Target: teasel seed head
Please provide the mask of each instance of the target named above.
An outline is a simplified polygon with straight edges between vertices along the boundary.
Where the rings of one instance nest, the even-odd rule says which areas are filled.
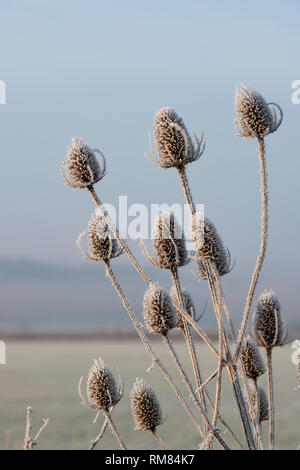
[[[229,250],[225,248],[223,242],[216,229],[213,223],[206,217],[201,216],[199,213],[195,213],[192,217],[192,226],[191,228],[192,238],[197,256],[198,261],[199,275],[200,279],[206,279],[207,277],[205,266],[203,262],[205,260],[210,260],[214,261],[219,275],[222,276],[230,272],[233,266],[231,264],[231,258]]]
[[[100,357],[99,361],[95,359],[89,372],[87,382],[87,402],[82,396],[80,387],[81,385],[81,380],[79,384],[79,393],[85,405],[93,409],[108,411],[110,408],[115,406],[120,400],[122,396],[122,393],[118,387],[114,378],[111,372]]]
[[[135,423],[136,429],[141,431],[148,430],[153,432],[163,422],[161,408],[159,402],[155,393],[152,388],[145,383],[143,379],[137,379],[130,394],[131,402],[131,407],[132,413]]]
[[[155,221],[152,237],[154,255],[147,258],[157,267],[161,269],[167,269],[171,270],[176,269],[185,265],[190,261],[186,247],[185,239],[183,231],[181,227],[177,222],[173,213],[165,212],[160,214]]]
[[[190,294],[186,289],[182,288],[181,290],[183,303],[183,306],[186,312],[194,319],[195,315],[195,309],[194,305],[193,300]],[[174,284],[171,289],[170,294],[171,297],[175,302],[180,303],[178,297],[176,287]],[[177,311],[176,323],[176,327],[183,330],[184,328],[184,324],[182,318],[182,317]]]
[[[238,134],[246,139],[255,137],[260,139],[271,133],[275,132],[279,127],[282,121],[283,115],[281,108],[276,103],[266,103],[265,99],[259,93],[243,84],[242,83],[240,89],[236,87],[235,106],[235,110],[238,117],[238,123],[235,118],[234,123]],[[277,115],[277,111],[279,111],[279,116]]]
[[[192,162],[200,158],[205,148],[205,144],[203,144],[203,134],[200,142],[195,135],[196,144],[196,148],[187,130],[183,121],[176,113],[173,109],[166,107],[161,109],[155,114],[154,133],[154,138],[158,156],[155,155],[151,145],[152,159],[156,165],[164,169],[174,167],[179,169]]]
[[[86,233],[86,230],[80,234],[77,240],[77,244],[85,257],[94,261],[101,261],[108,263],[112,259],[117,257],[123,253],[123,249],[121,249],[117,241],[113,236],[106,221],[102,216],[97,214],[97,209],[89,220],[88,229],[88,234],[89,254],[87,254],[81,243],[82,239]]]
[[[143,314],[145,323],[148,331],[151,333],[161,334],[163,337],[167,334],[169,330],[176,327],[176,313],[171,301],[170,297],[167,292],[156,283],[151,283],[145,293],[143,303]]]
[[[262,346],[268,349],[270,349],[276,346],[281,346],[285,343],[287,336],[287,331],[284,325],[281,314],[281,307],[278,299],[272,290],[268,292],[266,291],[259,297],[256,309],[253,316],[253,336],[258,346]]]
[[[256,390],[254,386],[252,386],[250,391],[252,400],[255,408],[257,408],[257,397],[259,401],[259,414],[258,419],[260,423],[263,421],[269,420],[269,401],[266,393],[264,389],[260,386],[257,387],[258,397],[257,396]]]
[[[248,335],[244,340],[241,349],[241,355],[246,374],[248,378],[255,380],[266,372],[266,368],[263,361],[262,357],[254,340]]]
[[[105,176],[106,170],[106,164],[104,155],[98,150],[92,150],[81,139],[73,138],[71,144],[68,148],[67,153],[67,159],[61,164],[61,174],[66,184],[76,189],[80,189],[88,187],[98,182]],[[95,155],[95,151],[99,153],[102,159],[102,165],[100,165]]]

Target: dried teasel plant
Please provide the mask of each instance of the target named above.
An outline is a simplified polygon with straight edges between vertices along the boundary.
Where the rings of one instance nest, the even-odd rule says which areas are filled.
[[[90,408],[98,411],[98,412],[94,421],[95,423],[99,413],[101,410],[106,417],[115,436],[123,450],[126,450],[126,446],[112,418],[110,410],[118,404],[123,395],[122,388],[117,386],[114,376],[101,358],[99,360],[95,359],[89,371],[87,382],[87,400],[83,395],[81,391],[81,386],[83,377],[80,378],[78,389],[79,395],[82,401],[82,404]]]
[[[161,269],[174,270],[187,264],[191,261],[186,246],[183,230],[176,220],[174,213],[170,212],[163,212],[155,219],[152,236],[153,254],[152,256],[142,240],[142,248],[145,255],[150,262],[156,267]]]
[[[255,381],[262,375],[266,372],[266,368],[263,361],[262,357],[254,340],[248,335],[244,340],[242,345],[241,352],[241,356],[247,377]]]
[[[207,275],[204,260],[212,260],[215,264],[219,276],[223,276],[232,270],[231,258],[230,251],[225,248],[222,240],[213,223],[207,218],[196,212],[192,217],[191,231],[192,239],[195,249],[198,263],[197,264],[200,279],[207,279]]]
[[[176,113],[173,109],[166,107],[158,110],[155,116],[154,131],[154,138],[157,151],[157,157],[153,150],[150,137],[150,146],[152,156],[149,157],[155,164],[161,168],[165,169],[173,167],[178,169],[182,168],[186,165],[199,159],[203,152],[205,147],[202,134],[201,142],[194,134],[196,143],[194,144],[187,130],[183,121]]]
[[[123,249],[119,246],[118,242],[114,237],[104,217],[98,214],[98,211],[91,216],[88,225],[88,235],[89,255],[82,245],[82,239],[86,233],[86,230],[80,234],[77,240],[77,244],[85,258],[95,261],[102,261],[107,264],[110,260],[119,256],[123,253]]]
[[[261,386],[257,386],[257,387],[252,386],[251,389],[251,395],[252,403],[258,414],[258,419],[260,424],[264,421],[270,420],[269,419],[269,403],[267,395],[265,391]]]
[[[155,282],[150,285],[145,293],[143,303],[143,314],[145,323],[148,331],[151,333],[159,334],[164,336],[172,329],[176,327],[176,313],[174,308],[171,303],[169,294]]]
[[[67,155],[67,159],[61,164],[61,174],[66,184],[76,189],[81,189],[86,188],[98,182],[105,176],[106,170],[106,163],[105,158],[101,151],[95,149],[93,150],[84,143],[82,139],[73,138],[71,144],[68,148]],[[99,153],[102,159],[102,165],[100,165],[95,155],[95,152]]]
[[[146,381],[137,378],[132,390],[130,393],[132,415],[135,423],[136,429],[142,431],[150,431],[154,436],[162,448],[167,449],[158,434],[157,431],[157,427],[163,423],[162,411],[156,395],[153,389],[144,382]]]
[[[196,314],[194,303],[190,293],[189,293],[187,289],[183,288],[181,290],[183,303],[184,305],[183,306],[187,313],[194,319],[195,319],[195,312]],[[170,292],[171,299],[172,298],[178,303],[180,302],[177,291],[176,287],[173,283],[173,285]],[[184,330],[184,323],[181,316],[177,312],[176,323],[176,328],[183,330]]]
[[[268,379],[269,401],[270,410],[269,431],[270,448],[274,449],[274,435],[275,431],[274,418],[274,393],[273,378],[272,355],[272,351],[275,346],[281,346],[285,343],[287,336],[287,330],[285,329],[281,314],[281,307],[278,299],[272,290],[270,291],[266,291],[259,297],[256,309],[253,316],[253,335],[258,345],[263,346],[266,350],[267,359]]]

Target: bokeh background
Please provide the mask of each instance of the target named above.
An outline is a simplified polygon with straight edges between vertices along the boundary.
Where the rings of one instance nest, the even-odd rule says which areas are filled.
[[[204,131],[207,147],[200,161],[189,166],[188,173],[195,200],[205,205],[205,212],[216,225],[235,261],[234,269],[223,281],[235,324],[238,325],[259,246],[260,224],[260,203],[257,143],[236,137],[233,124],[235,86],[242,82],[261,92],[268,102],[277,102],[284,110],[284,122],[277,133],[266,138],[270,191],[270,235],[268,251],[256,294],[272,287],[280,299],[290,334],[296,337],[300,329],[299,306],[299,176],[300,166],[298,141],[300,106],[292,103],[292,81],[299,79],[299,23],[300,5],[297,0],[257,0],[247,3],[236,0],[147,2],[134,0],[110,2],[86,0],[0,0],[0,7],[0,79],[6,82],[7,105],[0,105],[0,144],[1,166],[0,204],[1,224],[0,267],[0,334],[61,333],[131,329],[130,324],[102,266],[83,260],[74,240],[83,231],[94,208],[88,193],[67,188],[59,175],[59,167],[73,136],[81,137],[93,148],[100,148],[107,158],[108,174],[96,187],[103,201],[117,206],[119,195],[126,195],[129,203],[184,203],[175,170],[161,171],[143,155],[148,151],[148,133],[152,129],[154,113],[162,106],[171,106],[183,117],[188,128],[199,135]],[[136,312],[140,316],[144,286],[124,256],[114,262],[116,272]],[[206,283],[196,283],[188,266],[182,273],[184,283],[192,292],[199,313],[208,299]],[[130,245],[150,275],[157,278],[164,287],[170,288],[169,274],[157,271],[144,260],[138,242],[129,240]],[[215,321],[209,300],[202,321],[203,328],[215,329]],[[293,365],[288,361],[286,365],[294,373]]]

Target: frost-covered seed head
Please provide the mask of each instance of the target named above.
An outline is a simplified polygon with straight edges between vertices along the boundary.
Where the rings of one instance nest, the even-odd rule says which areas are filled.
[[[265,421],[269,419],[269,403],[267,395],[264,389],[260,386],[258,386],[257,389],[258,393],[259,405],[259,422]],[[257,407],[257,396],[255,388],[253,387],[251,391],[251,397],[253,401],[255,407]]]
[[[151,333],[155,333],[163,335],[163,336],[167,334],[169,330],[176,327],[176,312],[171,302],[170,295],[156,283],[151,283],[144,295],[143,306],[143,311],[144,319],[147,329]]]
[[[104,218],[98,215],[93,215],[90,220],[88,226],[88,239],[90,254],[93,259],[100,261],[107,261],[120,255],[122,251],[116,239],[112,235],[107,223]]]
[[[190,294],[187,290],[183,288],[181,291],[182,295],[183,305],[186,312],[193,318],[194,318],[195,314],[195,309],[194,304],[192,298]],[[174,284],[171,289],[170,294],[171,298],[176,302],[179,303],[176,286]],[[180,329],[184,329],[184,324],[182,318],[182,316],[177,311],[177,316],[176,327]]]
[[[147,386],[143,379],[137,379],[130,394],[131,402],[131,409],[135,424],[137,430],[144,430],[155,431],[157,427],[162,423],[162,415],[161,408],[159,402],[155,393],[151,387]]]
[[[160,214],[155,221],[152,237],[153,243],[153,248],[156,264],[162,269],[170,269],[170,270],[186,265],[190,260],[186,248],[185,237],[182,229],[177,222],[173,213],[165,212]]]
[[[87,383],[87,393],[88,401],[91,407],[100,410],[109,410],[109,408],[116,405],[119,401],[121,397],[120,393],[118,389],[114,378],[110,370],[105,364],[102,359],[98,359],[100,360],[95,360],[89,372]]]
[[[259,297],[256,309],[253,316],[253,336],[258,346],[262,346],[269,349],[275,346],[280,346],[284,344],[287,335],[281,315],[281,307],[278,299],[272,290],[268,292],[266,291]]]
[[[206,279],[206,270],[202,260],[211,260],[215,262],[219,275],[222,276],[231,271],[231,259],[229,251],[224,246],[223,242],[216,229],[213,223],[206,217],[203,218],[200,214],[197,213],[192,216],[192,228],[191,226],[192,239],[198,258],[200,258],[198,265],[200,269],[200,276],[202,279]]]
[[[91,150],[81,139],[73,138],[71,144],[68,148],[67,153],[67,159],[61,164],[61,173],[66,183],[76,189],[85,188],[99,181],[104,177],[106,169],[105,159],[102,153],[97,150],[102,158],[102,165],[101,167],[95,155],[96,150]]]
[[[238,124],[236,119],[235,121],[235,125],[239,135],[245,138],[262,138],[268,134],[275,132],[281,124],[282,118],[282,112],[279,106],[273,103],[267,104],[264,98],[259,93],[243,84],[241,84],[241,87],[236,89],[235,104],[235,110],[238,117]],[[277,116],[275,108],[272,109],[270,105],[274,106],[279,110],[280,116]]]
[[[187,164],[197,160],[202,154],[204,150],[204,145],[201,149],[202,140],[198,144],[196,149],[182,119],[179,117],[173,109],[166,107],[161,109],[155,114],[154,133],[154,138],[158,156],[155,160],[155,163],[162,168],[169,168],[171,167],[182,168]]]
[[[244,340],[241,350],[241,355],[246,374],[248,378],[255,380],[266,372],[266,369],[261,355],[256,344],[253,339],[248,335]]]

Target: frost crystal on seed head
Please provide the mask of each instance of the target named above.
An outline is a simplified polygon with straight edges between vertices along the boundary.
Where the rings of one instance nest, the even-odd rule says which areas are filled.
[[[71,186],[76,189],[85,188],[99,181],[104,177],[106,169],[105,159],[102,153],[97,150],[91,150],[81,139],[73,138],[71,144],[68,148],[67,153],[67,159],[61,164],[61,173],[67,185]],[[102,158],[102,165],[101,167],[95,155],[95,152],[98,152]]]
[[[143,304],[143,313],[144,319],[147,329],[150,333],[155,333],[163,335],[166,335],[170,329],[175,328],[176,324],[176,313],[174,308],[172,305],[170,297],[167,292],[155,283],[151,283],[144,295]]]
[[[137,379],[130,394],[131,402],[131,408],[137,431],[138,430],[146,430],[155,431],[157,427],[162,423],[162,414],[160,405],[156,395],[152,388],[149,386],[147,386],[143,379]]]
[[[282,121],[282,111],[280,107],[274,103],[267,104],[264,98],[259,93],[243,84],[242,83],[240,88],[236,87],[235,104],[235,110],[238,117],[238,123],[236,119],[234,120],[235,126],[239,135],[245,138],[262,138],[268,134],[275,132],[279,127]],[[276,107],[279,113],[279,117],[277,116]],[[271,108],[271,104],[276,108]]]

